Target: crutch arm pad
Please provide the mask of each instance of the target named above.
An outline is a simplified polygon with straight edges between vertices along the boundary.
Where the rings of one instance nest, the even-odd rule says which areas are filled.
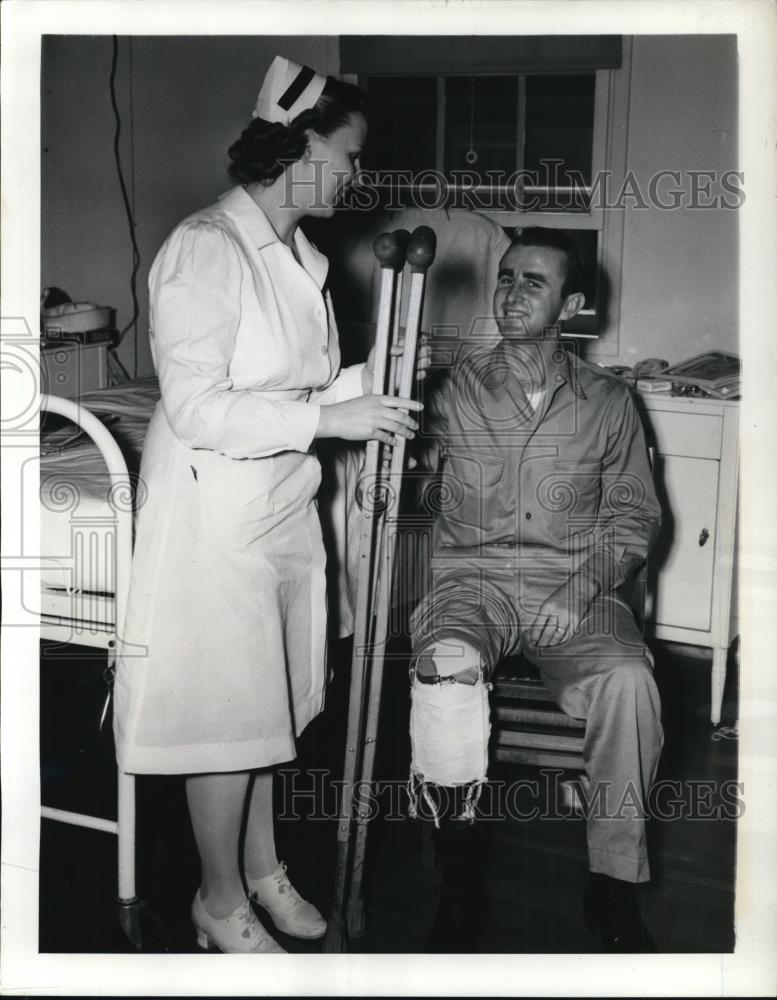
[[[405,246],[401,244],[394,233],[384,232],[376,237],[373,244],[373,250],[381,268],[399,271],[405,266]]]
[[[435,244],[425,239],[419,238],[414,235],[409,244],[407,250],[407,260],[411,267],[411,271],[415,273],[425,272],[433,262],[435,255]]]
[[[415,240],[423,240],[431,244],[431,245],[436,251],[437,240],[436,235],[433,229],[426,225],[422,225],[415,228],[411,237]]]

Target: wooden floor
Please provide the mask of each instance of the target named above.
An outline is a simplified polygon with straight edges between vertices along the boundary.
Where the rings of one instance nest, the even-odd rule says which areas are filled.
[[[658,645],[655,672],[662,696],[666,739],[658,779],[666,784],[666,797],[678,802],[679,818],[649,821],[652,881],[641,893],[642,913],[663,952],[723,952],[732,951],[736,822],[731,783],[737,778],[737,739],[714,739],[709,719],[709,652],[688,647]],[[599,951],[599,942],[581,920],[581,895],[587,879],[584,820],[574,816],[526,819],[503,812],[487,822],[486,864],[489,902],[484,929],[470,950],[491,953],[584,953]],[[440,893],[426,823],[407,820],[404,787],[408,764],[406,664],[399,649],[388,670],[377,765],[379,816],[370,824],[365,935],[350,942],[352,952],[424,952]],[[43,665],[41,714],[44,803],[111,816],[115,807],[111,732],[97,733],[104,693],[103,660],[81,658]],[[279,849],[300,891],[328,912],[335,853],[334,791],[332,780],[342,769],[348,650],[343,643],[325,714],[310,725],[301,743],[299,760],[285,768],[276,786],[280,819],[277,826]],[[119,952],[133,950],[115,920],[115,837],[44,820],[41,839],[40,950],[44,952]],[[197,952],[187,910],[198,884],[198,867],[180,778],[138,778],[138,887],[147,904],[142,913],[145,951]],[[502,766],[492,768],[493,782],[540,781],[537,769]],[[731,658],[722,725],[731,726],[736,719],[736,672]],[[283,939],[288,951],[319,951],[320,944]],[[546,804],[546,797],[516,798],[521,805]],[[689,818],[694,801],[700,811],[720,818]],[[318,769],[316,792],[309,768]]]

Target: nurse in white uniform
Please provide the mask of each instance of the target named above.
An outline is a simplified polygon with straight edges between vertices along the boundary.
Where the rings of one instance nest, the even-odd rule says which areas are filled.
[[[239,186],[182,222],[162,246],[150,273],[151,342],[162,398],[149,428],[141,470],[148,496],[139,513],[127,626],[117,670],[115,728],[119,766],[128,773],[186,774],[187,799],[202,868],[202,882],[191,908],[199,944],[227,951],[283,951],[255,917],[243,886],[237,840],[246,807],[248,818],[242,864],[248,892],[284,933],[312,939],[324,935],[326,924],[318,911],[295,891],[275,853],[271,766],[295,758],[295,739],[323,707],[325,681],[325,560],[315,499],[321,471],[312,447],[316,438],[393,441],[414,436],[416,402],[369,394],[372,361],[341,371],[337,333],[325,284],[328,263],[297,227],[304,216],[329,217],[356,172],[367,129],[364,97],[359,89],[277,57],[264,80],[251,123],[229,151],[231,177]]]

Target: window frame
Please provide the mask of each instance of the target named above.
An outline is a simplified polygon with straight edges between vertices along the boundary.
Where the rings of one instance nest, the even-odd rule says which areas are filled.
[[[476,208],[478,212],[508,231],[516,227],[539,226],[556,229],[593,231],[597,233],[596,309],[587,307],[573,320],[573,328],[563,332],[561,336],[598,341],[613,328],[620,313],[620,276],[624,223],[623,209],[609,209],[603,204],[592,204],[584,211],[536,211],[517,209]],[[600,176],[614,186],[625,176],[625,168],[632,45],[630,36],[622,38],[622,60],[619,68],[590,70],[595,76],[591,175],[592,185]],[[451,72],[434,74],[437,81],[436,170],[443,173],[445,146],[445,81],[447,76],[464,76],[468,74]],[[533,68],[530,72],[514,73],[487,72],[489,76],[507,75],[519,77],[519,115],[516,127],[519,146],[517,160],[522,163],[524,135],[521,128],[525,113],[526,77],[534,75],[579,75],[580,70],[546,71]],[[617,345],[609,349],[603,344],[597,344],[597,354],[605,357],[617,354]],[[366,74],[345,76],[366,89]],[[399,76],[404,74],[393,72],[373,75]],[[415,69],[404,75],[420,76]],[[527,193],[542,189],[526,187]]]

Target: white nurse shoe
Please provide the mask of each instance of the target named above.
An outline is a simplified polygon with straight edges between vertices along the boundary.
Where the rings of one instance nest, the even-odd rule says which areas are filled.
[[[191,918],[197,933],[197,945],[206,950],[213,946],[223,953],[287,953],[263,927],[253,912],[248,900],[239,906],[227,917],[219,919],[212,917],[205,909],[198,889],[191,906]]]
[[[258,880],[245,877],[251,899],[268,911],[276,927],[282,932],[294,937],[308,939],[322,938],[326,932],[327,923],[316,907],[301,897],[290,881],[286,873],[286,864],[281,862],[275,872]]]

